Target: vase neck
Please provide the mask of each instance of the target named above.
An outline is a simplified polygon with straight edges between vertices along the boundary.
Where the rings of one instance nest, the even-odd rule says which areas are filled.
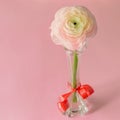
[[[69,77],[69,82],[72,88],[75,88],[79,86],[80,85],[79,72],[79,61],[80,57],[78,52],[74,51],[66,51],[66,52],[68,59],[68,63],[69,75],[70,79]]]

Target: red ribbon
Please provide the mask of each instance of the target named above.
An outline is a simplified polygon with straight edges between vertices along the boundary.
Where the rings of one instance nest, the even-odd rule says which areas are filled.
[[[61,112],[65,112],[69,107],[69,105],[68,100],[67,100],[70,95],[75,92],[78,92],[80,96],[84,99],[85,99],[93,93],[94,91],[91,86],[90,86],[86,84],[87,85],[81,85],[76,88],[73,89],[69,92],[60,96],[60,101],[58,103],[58,108],[59,108]]]

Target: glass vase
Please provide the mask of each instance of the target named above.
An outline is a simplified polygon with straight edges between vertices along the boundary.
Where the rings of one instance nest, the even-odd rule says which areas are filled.
[[[79,114],[79,115],[83,115],[88,112],[88,106],[86,100],[86,98],[94,92],[91,86],[87,85],[89,84],[81,85],[81,84],[79,76],[79,72],[80,64],[79,66],[80,58],[81,53],[77,51],[74,51],[66,50],[67,57],[68,59],[68,63],[69,63],[68,65],[70,77],[68,83],[68,87],[70,88],[70,92],[64,94],[60,96],[60,101],[58,102],[58,106],[61,111],[63,114],[68,116],[71,117],[75,116]]]

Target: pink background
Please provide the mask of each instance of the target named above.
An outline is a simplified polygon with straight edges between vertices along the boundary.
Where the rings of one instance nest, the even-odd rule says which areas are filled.
[[[58,110],[56,105],[59,95],[68,91],[66,84],[68,77],[67,61],[65,53],[62,47],[54,45],[51,40],[49,27],[55,13],[59,8],[70,5],[82,5],[87,7],[95,14],[98,24],[98,32],[96,36],[89,43],[87,51],[83,54],[81,62],[81,79],[83,83],[89,83],[95,89],[95,93],[88,99],[94,107],[86,116],[72,118],[75,120],[119,120],[120,118],[120,1],[118,0],[0,0],[0,120],[66,120],[70,119],[61,114]]]

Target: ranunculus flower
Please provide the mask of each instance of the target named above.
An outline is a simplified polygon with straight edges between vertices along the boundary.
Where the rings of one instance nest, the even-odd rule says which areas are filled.
[[[55,17],[55,18],[52,23],[50,27],[51,31],[51,36],[54,43],[58,45],[61,45],[67,49],[71,50],[75,50],[80,51],[83,47],[85,45],[82,45],[86,42],[87,38],[89,38],[95,35],[96,33],[97,28],[96,21],[94,15],[86,8],[81,6],[78,6],[74,7],[66,7],[62,8],[56,12]]]

